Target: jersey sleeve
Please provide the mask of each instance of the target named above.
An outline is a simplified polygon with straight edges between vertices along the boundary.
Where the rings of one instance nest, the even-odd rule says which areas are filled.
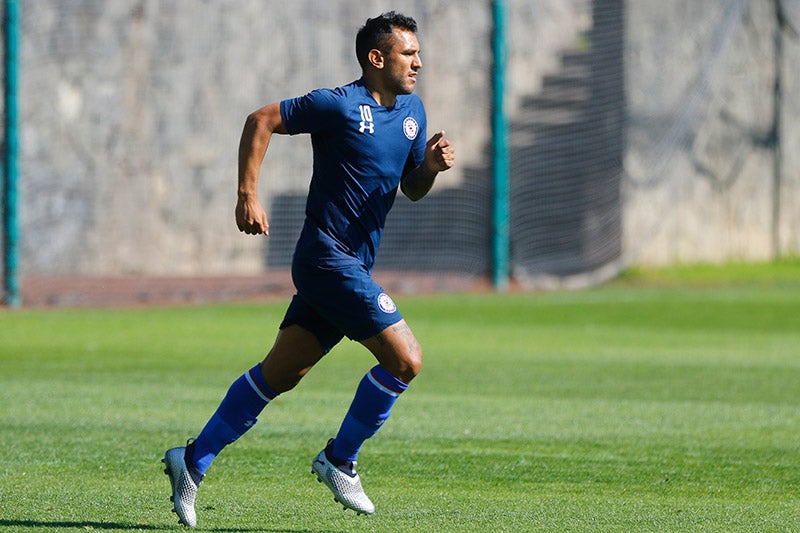
[[[423,163],[427,139],[427,121],[425,111],[423,106],[421,100],[418,100],[415,116],[418,122],[418,130],[410,151],[403,172],[403,176],[418,166]]]
[[[280,110],[283,121],[288,133],[292,135],[303,133],[318,133],[329,129],[336,124],[341,114],[340,110],[341,98],[336,92],[328,89],[317,89],[305,95],[294,98],[284,100],[280,102]]]

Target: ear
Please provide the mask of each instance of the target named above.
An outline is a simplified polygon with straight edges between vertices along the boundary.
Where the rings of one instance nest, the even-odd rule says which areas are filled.
[[[385,60],[383,55],[381,51],[377,49],[371,49],[368,54],[368,60],[371,65],[377,69],[383,69],[385,64]]]

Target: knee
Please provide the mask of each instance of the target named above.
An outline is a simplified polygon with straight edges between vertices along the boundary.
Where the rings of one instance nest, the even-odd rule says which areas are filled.
[[[406,383],[410,383],[421,371],[423,354],[419,343],[404,321],[386,329],[378,335],[360,342],[371,351],[382,367],[395,377]]]
[[[280,394],[287,392],[293,389],[319,360],[324,356],[324,351],[316,339],[311,334],[305,335],[304,331],[291,326],[281,331],[275,344],[261,364],[261,371],[265,381],[274,391]]]
[[[314,364],[313,362],[308,362],[304,365],[284,365],[272,364],[273,360],[268,357],[261,364],[262,375],[267,384],[276,392],[280,394],[288,392],[296,387],[306,374],[310,371]]]
[[[422,353],[421,349],[417,348],[406,353],[398,359],[398,367],[395,377],[408,384],[420,373],[422,366]]]
[[[279,394],[282,394],[288,392],[296,387],[302,379],[303,374],[298,374],[275,376],[270,374],[267,382],[269,386]]]

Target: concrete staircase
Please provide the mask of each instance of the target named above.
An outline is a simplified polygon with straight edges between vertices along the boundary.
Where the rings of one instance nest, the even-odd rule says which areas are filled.
[[[586,50],[569,50],[561,54],[561,70],[544,78],[541,92],[524,99],[520,111],[510,117],[511,214],[513,274],[520,279],[553,276],[567,276],[595,270],[618,258],[621,252],[621,182],[625,102],[619,21],[610,20],[615,26],[611,28],[594,28],[588,37],[591,47]]]

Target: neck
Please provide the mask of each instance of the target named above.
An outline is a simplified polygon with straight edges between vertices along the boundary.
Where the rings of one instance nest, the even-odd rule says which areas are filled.
[[[364,76],[364,80],[365,86],[375,100],[380,106],[389,107],[394,106],[396,99],[396,94],[383,88],[380,84],[375,83],[374,80],[370,80],[367,76]]]

